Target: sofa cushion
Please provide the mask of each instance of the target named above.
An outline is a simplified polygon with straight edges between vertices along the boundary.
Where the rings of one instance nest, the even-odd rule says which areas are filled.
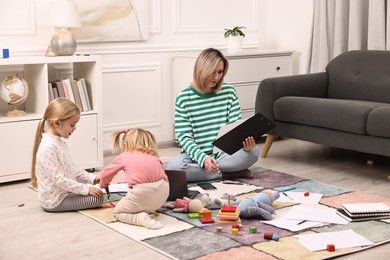
[[[354,133],[359,134],[367,134],[366,127],[367,117],[373,109],[383,106],[388,106],[388,104],[373,102],[350,100],[322,98],[317,98],[290,96],[286,96],[275,101],[274,106],[274,115],[276,120],[294,123],[314,126]]]
[[[343,53],[329,62],[326,68],[328,75],[328,98],[360,100],[386,103],[390,103],[390,51],[369,50],[356,50]]]
[[[390,136],[390,105],[386,105],[388,106],[385,106],[373,109],[369,114],[367,120],[367,133],[373,136],[384,137],[389,138]]]

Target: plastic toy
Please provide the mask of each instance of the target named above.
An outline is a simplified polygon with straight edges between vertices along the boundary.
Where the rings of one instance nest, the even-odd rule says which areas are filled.
[[[240,217],[245,218],[256,218],[268,220],[272,219],[272,215],[276,212],[271,206],[274,201],[280,197],[279,192],[276,191],[271,193],[266,193],[262,192],[257,194],[252,198],[246,198],[239,202],[238,207],[240,211]]]

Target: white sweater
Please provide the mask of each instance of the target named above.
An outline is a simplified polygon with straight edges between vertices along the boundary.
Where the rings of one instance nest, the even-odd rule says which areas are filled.
[[[67,144],[61,137],[46,133],[44,133],[36,155],[36,174],[38,182],[38,197],[43,208],[49,209],[54,208],[60,204],[69,192],[85,195],[88,195],[89,187],[84,183],[93,183],[96,176],[84,170],[79,169],[76,164],[72,162]]]

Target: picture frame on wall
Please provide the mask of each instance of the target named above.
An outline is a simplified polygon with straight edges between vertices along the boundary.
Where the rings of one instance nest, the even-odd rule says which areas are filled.
[[[144,41],[148,39],[148,1],[144,0],[113,0],[109,1],[105,0],[96,0],[92,1],[88,0],[68,0],[68,2],[77,3],[78,9],[80,16],[81,24],[81,28],[70,28],[78,43],[99,42],[135,41]]]

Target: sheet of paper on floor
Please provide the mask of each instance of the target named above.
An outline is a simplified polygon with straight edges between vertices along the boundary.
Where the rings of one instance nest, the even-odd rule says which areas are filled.
[[[323,194],[314,193],[310,193],[309,196],[304,196],[305,192],[301,192],[287,191],[288,192],[280,193],[280,196],[277,201],[282,202],[289,202],[307,204],[318,204],[323,195]],[[287,194],[288,196],[284,195]]]
[[[302,220],[286,219],[285,216],[289,211],[291,209],[288,207],[277,210],[275,215],[273,215],[273,219],[272,220],[268,220],[260,221],[269,225],[270,225],[289,230],[294,232],[309,228],[316,226],[327,225],[328,223],[319,222],[311,221],[306,221],[302,223],[301,224]]]
[[[296,235],[299,243],[312,252],[322,250],[326,250],[328,244],[333,244],[337,250],[339,248],[347,248],[352,247],[373,245],[373,243],[364,237],[349,229],[349,230],[330,232],[317,233],[313,234],[300,235]]]
[[[200,187],[199,186],[195,186],[188,188],[191,190],[196,190],[200,192],[202,194],[207,193],[212,197],[217,198],[221,198],[225,192],[226,193],[232,195],[236,195],[244,193],[247,193],[257,189],[261,189],[263,187],[260,187],[252,185],[242,184],[244,185],[230,184],[225,184],[221,182],[213,182],[212,184],[218,189],[212,190],[204,190]]]
[[[289,212],[284,217],[288,219],[301,220],[332,223],[346,225],[348,224],[348,221],[336,213],[336,209],[331,208],[321,205],[306,205],[300,204],[290,208]]]

